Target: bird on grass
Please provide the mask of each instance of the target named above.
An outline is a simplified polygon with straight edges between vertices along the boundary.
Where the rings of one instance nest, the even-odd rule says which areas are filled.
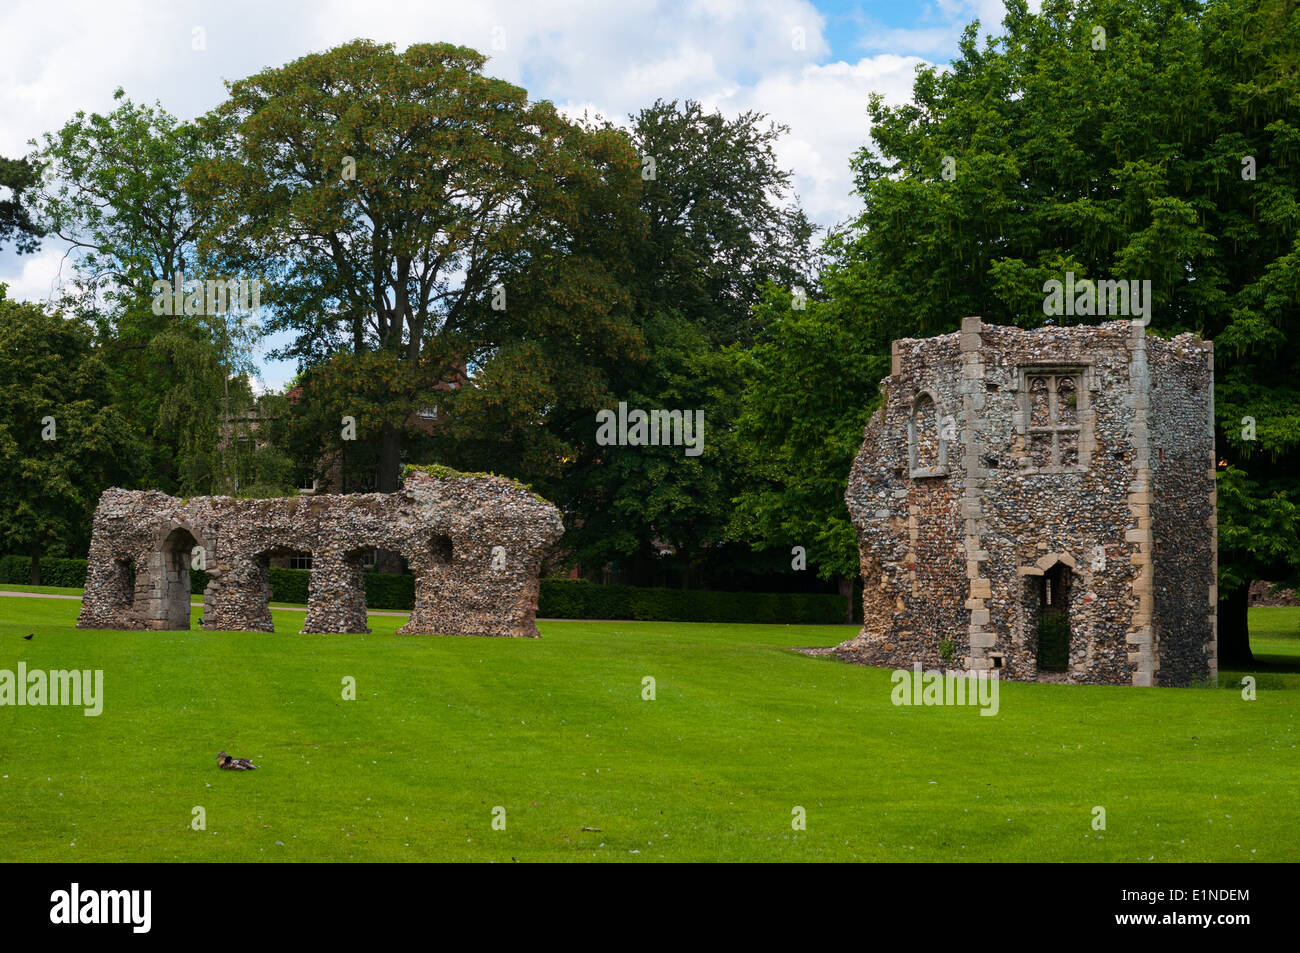
[[[34,633],[28,635],[23,637],[24,639],[29,641],[34,637]]]
[[[254,770],[258,767],[249,760],[245,758],[237,758],[230,756],[223,750],[217,756],[219,767],[224,770],[236,770],[240,771],[249,770]]]

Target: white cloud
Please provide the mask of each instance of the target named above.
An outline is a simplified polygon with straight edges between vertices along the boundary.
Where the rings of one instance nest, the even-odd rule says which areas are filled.
[[[4,261],[6,266],[0,274],[0,280],[8,285],[6,298],[16,301],[45,302],[53,301],[61,289],[60,278],[67,279],[71,273],[71,266],[65,259],[61,249],[46,247],[36,253],[22,256],[7,255]]]
[[[499,0],[482,3],[409,3],[398,0],[334,0],[266,5],[257,0],[233,0],[219,8],[171,4],[165,0],[130,0],[125,4],[104,4],[96,0],[19,0],[0,9],[0,34],[12,39],[0,64],[0,155],[24,154],[27,140],[58,128],[77,110],[111,110],[113,90],[120,84],[136,102],[159,100],[172,113],[189,119],[218,104],[225,95],[221,80],[238,78],[359,37],[398,44],[443,41],[473,46],[490,56],[485,72],[524,86],[532,97],[550,99],[569,116],[587,109],[619,123],[657,99],[695,99],[730,114],[753,108],[792,128],[778,149],[782,162],[796,172],[796,187],[811,217],[826,226],[855,212],[848,160],[868,140],[867,96],[878,90],[892,103],[907,99],[917,58],[883,53],[855,62],[827,62],[826,18],[807,0],[626,0],[614,5],[600,0]],[[28,258],[0,257],[0,280],[11,282],[11,294],[45,298],[58,266],[58,250]],[[932,28],[967,17],[975,7],[1002,7],[998,0],[940,0]],[[202,29],[203,49],[195,49],[195,29]]]
[[[967,24],[975,20],[979,21],[978,39],[982,48],[985,36],[1002,34],[1002,22],[1006,14],[1005,0],[938,0],[933,6],[926,6],[917,12],[914,24],[908,27],[885,27],[878,21],[863,17],[858,18],[859,37],[858,47],[866,52],[889,51],[945,58],[956,55],[961,36]],[[1028,7],[1035,14],[1041,7],[1041,0],[1029,0]]]
[[[888,103],[898,104],[909,99],[915,68],[926,61],[887,54],[851,63],[838,62],[765,76],[755,86],[742,88],[713,104],[731,113],[754,109],[768,113],[774,120],[789,126],[791,131],[778,145],[778,155],[785,167],[794,170],[795,185],[807,214],[824,227],[842,221],[859,211],[860,204],[852,192],[852,178],[848,163],[853,153],[868,142],[870,126],[866,111],[870,93],[881,92]]]

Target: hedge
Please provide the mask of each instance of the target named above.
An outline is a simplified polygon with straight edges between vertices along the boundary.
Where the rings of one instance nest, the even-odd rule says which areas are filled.
[[[40,561],[41,577],[41,585],[47,586],[83,588],[87,568],[87,559],[44,557]],[[31,574],[31,558],[26,556],[10,555],[0,558],[0,583],[24,585],[30,584]]]
[[[751,593],[596,585],[585,580],[546,578],[541,580],[539,616],[547,618],[598,619],[622,619],[656,621],[737,622],[803,624],[835,624],[844,622],[846,611],[845,598],[834,594]]]
[[[597,585],[585,580],[543,578],[540,585],[539,617],[550,618],[806,624],[838,624],[845,619],[845,598],[832,594],[748,593]],[[368,609],[410,610],[414,603],[414,579],[408,574],[364,573]],[[309,570],[270,567],[271,601],[304,604],[308,602]],[[41,560],[42,585],[83,588],[88,560],[46,557]],[[0,558],[0,584],[27,584],[30,579],[30,557],[10,555]],[[207,585],[207,573],[195,570],[191,572],[192,592],[201,593]]]
[[[84,588],[88,560],[84,559],[43,557],[41,561],[41,586]],[[0,584],[11,584],[26,585],[30,583],[30,557],[14,555],[0,557]],[[191,569],[191,584],[193,592],[203,592],[209,579],[207,572]]]

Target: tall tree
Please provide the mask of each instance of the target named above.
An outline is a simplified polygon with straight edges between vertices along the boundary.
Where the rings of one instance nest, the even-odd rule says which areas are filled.
[[[638,265],[640,300],[652,310],[682,314],[717,344],[749,343],[755,329],[753,312],[766,284],[810,287],[815,275],[810,245],[815,230],[793,195],[791,171],[780,166],[774,146],[789,129],[752,110],[729,119],[719,111],[706,112],[697,101],[660,101],[630,117],[632,143],[641,158],[643,183],[641,206],[650,226]]]
[[[824,579],[837,581],[842,594],[849,596],[860,568],[856,535],[844,503],[847,476],[861,444],[863,429],[878,400],[875,393],[879,380],[889,373],[890,361],[859,330],[871,302],[862,293],[856,270],[831,263],[821,274],[824,297],[796,303],[788,293],[773,287],[759,311],[763,329],[753,347],[741,354],[737,370],[745,385],[735,433],[746,481],[737,491],[730,532],[760,550],[777,549],[791,554],[799,546],[808,569]],[[839,236],[833,236],[827,248],[837,250]]]
[[[297,336],[284,353],[312,365],[344,352],[371,370],[390,368],[384,412],[367,419],[378,433],[358,429],[357,438],[378,442],[378,490],[393,491],[399,482],[406,419],[426,400],[430,383],[455,377],[466,364],[484,363],[517,336],[513,290],[503,276],[519,273],[521,262],[546,253],[555,223],[583,215],[570,190],[574,180],[607,177],[612,186],[630,173],[593,146],[593,137],[562,119],[548,102],[530,103],[523,89],[482,74],[485,56],[450,44],[415,44],[400,53],[391,45],[358,40],[227,85],[230,98],[203,120],[215,155],[199,165],[187,183],[209,226],[203,244],[215,258],[244,269],[262,262],[272,287],[270,330],[292,330]],[[359,392],[356,402],[376,403]]]
[[[156,286],[174,290],[175,283],[230,277],[204,270],[195,241],[199,229],[192,204],[180,186],[203,150],[197,129],[160,108],[136,105],[119,88],[114,95],[119,105],[108,114],[79,112],[55,133],[46,134],[37,159],[45,176],[33,204],[44,231],[64,242],[75,265],[75,278],[63,306],[96,323],[117,401],[137,429],[149,438],[148,465],[141,477],[156,488],[187,494],[227,491],[230,485],[219,446],[228,415],[229,380],[251,369],[252,317],[225,302],[191,300],[176,308],[172,296],[155,294]],[[224,313],[208,306],[225,305]]]
[[[92,514],[103,487],[133,480],[140,450],[128,423],[113,404],[103,358],[94,345],[92,329],[78,319],[47,313],[36,305],[15,303],[5,298],[5,286],[0,283],[0,501],[0,538],[9,550],[31,555],[31,584],[40,584],[40,560],[45,553],[77,554],[87,547]]]
[[[612,561],[643,570],[671,564],[683,580],[709,566],[734,565],[735,539],[727,547],[731,502],[748,478],[739,463],[733,435],[742,387],[731,346],[751,341],[761,325],[760,305],[765,287],[779,286],[787,296],[815,294],[816,261],[810,244],[814,232],[792,191],[790,171],[780,167],[774,147],[788,130],[751,111],[732,118],[704,110],[698,102],[659,101],[631,117],[629,134],[642,166],[641,210],[647,224],[646,239],[634,249],[636,304],[649,349],[647,361],[626,365],[614,383],[614,398],[634,410],[675,409],[704,414],[704,447],[700,456],[687,456],[681,446],[599,447],[590,442],[567,489],[583,519],[568,536],[586,566]],[[665,560],[657,545],[670,544],[675,555]]]

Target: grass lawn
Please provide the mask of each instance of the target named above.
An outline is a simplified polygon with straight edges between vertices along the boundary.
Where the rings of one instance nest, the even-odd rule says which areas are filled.
[[[67,587],[49,586],[37,586],[22,584],[0,584],[0,591],[61,595],[74,595],[81,598],[84,589]]]
[[[0,597],[0,669],[103,669],[104,713],[87,718],[80,708],[0,706],[0,861],[247,860],[653,860],[1292,861],[1300,858],[1300,609],[1253,609],[1259,698],[1244,702],[1238,688],[1177,690],[1002,683],[997,717],[980,716],[976,707],[893,707],[889,672],[791,652],[792,645],[835,645],[851,627],[541,622],[542,640],[394,636],[403,618],[372,616],[373,635],[298,636],[299,614],[276,611],[277,634],[77,631],[75,601]],[[220,772],[214,756],[220,748],[262,765],[255,773]],[[1106,808],[1106,831],[1091,829],[1094,805]],[[356,701],[341,699],[344,676],[356,678]],[[794,806],[806,809],[806,831],[791,830]],[[657,699],[642,700],[644,676],[656,678]],[[206,830],[190,828],[195,806],[206,812]],[[491,826],[496,806],[505,807],[506,829]]]

